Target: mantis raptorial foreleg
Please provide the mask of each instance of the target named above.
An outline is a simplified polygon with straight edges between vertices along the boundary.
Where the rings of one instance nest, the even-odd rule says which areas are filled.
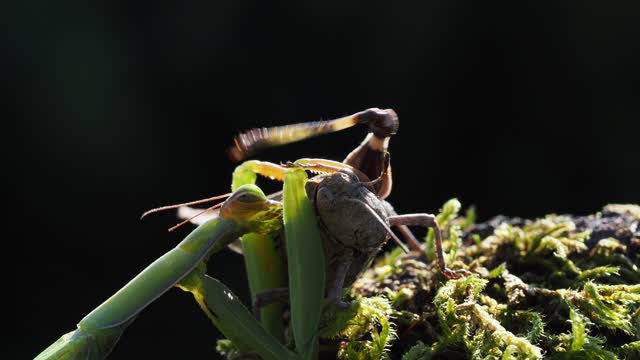
[[[306,353],[313,347],[319,316],[319,312],[323,299],[325,282],[323,248],[314,211],[304,190],[307,178],[305,172],[299,168],[287,168],[273,163],[258,161],[246,161],[234,170],[232,189],[243,184],[255,182],[257,175],[284,182],[283,194],[284,212],[284,224],[286,241],[288,276],[288,285],[291,296],[292,327],[298,353]],[[280,288],[287,284],[287,277],[285,272],[278,270],[284,268],[284,257],[280,256],[272,239],[263,237],[258,238],[252,235],[243,237],[242,243],[253,302],[257,302],[257,294],[275,288]],[[282,306],[278,303],[270,305],[271,309],[258,309],[262,312],[261,320],[264,326],[274,335],[282,326]],[[317,308],[318,312],[311,310]]]
[[[234,170],[232,189],[242,184],[255,182],[257,175],[284,182],[283,194],[284,212],[284,223],[287,255],[288,281],[291,297],[292,327],[298,353],[306,354],[314,347],[319,316],[319,311],[323,300],[325,282],[323,248],[314,211],[307,198],[304,187],[307,178],[305,172],[299,168],[286,168],[276,164],[258,161],[247,161]],[[284,271],[285,258],[278,252],[272,238],[252,236],[243,236],[242,243],[253,302],[257,302],[257,294],[275,288],[281,288],[287,284],[287,277]],[[268,331],[275,336],[282,336],[282,313],[284,309],[281,303],[273,303],[263,309],[255,308],[261,312],[260,320]]]
[[[256,353],[260,354],[263,358],[277,360],[283,359],[290,360],[300,360],[298,356],[287,349],[274,337],[267,333],[266,329],[253,319],[253,315],[238,301],[236,296],[221,282],[207,275],[202,271],[194,271],[178,285],[184,290],[191,292],[201,308],[221,332],[229,339],[233,341],[235,347],[245,354]]]
[[[242,237],[242,242],[236,245],[237,241],[232,243],[235,249],[241,248],[243,254],[248,277],[252,303],[263,304],[253,308],[259,315],[257,316],[270,334],[282,340],[284,332],[283,319],[284,306],[282,302],[269,300],[262,302],[259,294],[269,294],[271,289],[287,287],[286,261],[282,249],[282,240],[278,237],[256,234],[248,234]],[[258,175],[278,181],[284,182],[287,169],[279,165],[267,162],[254,160],[244,162],[235,169],[232,179],[232,191],[243,185],[255,183]],[[186,219],[200,211],[184,207],[179,210],[179,217]],[[281,192],[268,196],[282,201],[283,194]],[[193,222],[197,223],[201,221],[196,218]]]
[[[325,257],[323,253],[323,243],[315,211],[307,196],[305,189],[307,181],[307,176],[304,170],[296,168],[286,170],[283,191],[283,216],[286,242],[288,275],[289,279],[288,283],[291,296],[291,326],[296,347],[296,351],[305,359],[311,359],[317,346],[318,329],[325,290]]]
[[[241,246],[248,278],[252,304],[257,301],[257,294],[273,288],[287,287],[287,279],[285,258],[280,239],[275,238],[281,234],[275,235],[248,234],[242,237]],[[232,177],[232,191],[243,185],[255,183],[258,174],[275,180],[283,182],[286,170],[278,165],[255,160],[245,162],[236,168]],[[271,305],[253,309],[260,309],[258,318],[267,331],[282,342],[284,334],[283,314],[285,309],[282,302],[270,302]]]
[[[211,220],[195,229],[176,247],[155,261],[115,294],[80,321],[76,330],[64,336],[40,354],[36,359],[102,359],[108,355],[125,329],[143,309],[173,286],[178,285],[193,292],[198,300],[198,293],[204,299],[221,295],[205,291],[211,280],[205,280],[203,270],[204,264],[210,255],[218,251],[244,233],[272,233],[282,228],[282,205],[267,199],[260,189],[252,185],[248,185],[241,188],[227,199],[220,210],[220,217]],[[246,339],[248,334],[239,334],[233,329],[224,328],[220,329],[229,338],[242,344],[248,344],[252,349],[260,345]],[[231,317],[238,316],[238,305],[233,307],[217,309],[216,313]],[[261,334],[256,333],[254,337],[267,342]],[[280,346],[276,340],[270,337],[276,345]],[[215,304],[215,300],[209,304]]]

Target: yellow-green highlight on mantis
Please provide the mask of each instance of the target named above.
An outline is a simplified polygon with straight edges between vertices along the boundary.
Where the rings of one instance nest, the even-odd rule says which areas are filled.
[[[249,285],[252,303],[256,303],[256,296],[261,292],[276,288],[282,288],[287,286],[286,264],[283,255],[278,249],[275,238],[279,234],[264,234],[250,233],[242,236],[242,249]],[[285,304],[280,301],[260,308],[260,320],[266,331],[283,343],[285,330],[283,319]],[[232,191],[236,191],[242,186],[248,184],[255,184],[258,170],[256,166],[261,162],[253,161],[247,161],[236,168],[232,176]]]
[[[225,336],[242,347],[258,352],[266,359],[293,359],[295,355],[264,330],[237,298],[222,284],[211,278],[204,276],[204,266],[210,255],[220,250],[240,236],[247,233],[268,234],[280,231],[282,227],[282,204],[269,200],[256,185],[246,185],[241,187],[224,202],[219,217],[211,220],[198,227],[173,249],[155,261],[115,294],[80,321],[76,330],[65,335],[36,357],[37,360],[54,359],[103,359],[107,357],[126,328],[144,308],[175,285],[193,293],[200,305]]]
[[[317,333],[325,292],[325,263],[323,245],[314,209],[307,197],[304,186],[307,180],[306,172],[300,168],[289,168],[285,174],[284,189],[284,219],[289,278],[289,286],[291,306],[291,319],[296,350],[304,359],[312,359],[317,341]]]
[[[258,174],[265,177],[284,182],[283,194],[284,212],[284,220],[290,304],[291,308],[291,324],[297,353],[305,358],[311,357],[317,341],[316,335],[325,293],[325,271],[324,250],[315,212],[305,190],[307,179],[306,172],[300,167],[285,168],[275,164],[253,160],[242,163],[234,172],[232,189],[247,183],[254,183]],[[246,265],[253,302],[259,292],[284,287],[287,279],[284,270],[285,265],[283,256],[277,250],[272,237],[262,235],[246,234],[242,239]],[[282,315],[284,308],[281,303],[269,304],[261,310],[263,326],[280,340],[283,326]]]

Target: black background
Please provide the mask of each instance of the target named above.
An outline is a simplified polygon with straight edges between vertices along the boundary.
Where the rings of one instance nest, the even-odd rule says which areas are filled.
[[[338,117],[370,107],[393,107],[402,119],[398,134],[390,141],[395,184],[390,199],[400,212],[434,212],[449,198],[458,197],[465,207],[475,203],[481,220],[500,213],[534,218],[547,213],[593,213],[609,202],[640,202],[638,159],[640,119],[640,2],[615,2],[494,2],[420,1],[396,3],[376,1],[272,2],[229,1],[157,2],[128,4],[20,1],[9,10],[10,39],[8,82],[18,115],[19,156],[18,199],[11,227],[19,233],[7,241],[18,246],[12,286],[16,358],[32,358],[153,260],[174,246],[190,229],[165,233],[176,221],[170,213],[139,221],[138,217],[145,209],[228,192],[233,165],[224,154],[237,130]],[[126,332],[111,358],[216,358],[214,347],[218,333],[187,294],[173,289],[146,310]],[[259,158],[276,162],[305,157],[341,159],[366,135],[362,128],[260,153]],[[247,300],[242,257],[226,251],[210,260],[210,272]]]

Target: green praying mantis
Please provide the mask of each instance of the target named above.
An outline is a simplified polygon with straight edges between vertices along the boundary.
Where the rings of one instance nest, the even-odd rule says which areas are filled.
[[[233,160],[242,160],[267,147],[282,145],[322,134],[339,131],[360,124],[368,126],[369,132],[362,143],[341,162],[323,159],[303,159],[281,165],[254,160],[246,161],[236,168],[232,177],[232,193],[204,200],[154,209],[148,212],[179,208],[184,221],[199,224],[181,243],[152,263],[121,289],[81,320],[74,331],[66,334],[38,355],[35,359],[102,359],[108,356],[122,334],[144,308],[174,286],[191,293],[202,310],[214,324],[241,352],[256,354],[265,359],[311,359],[317,356],[318,346],[317,333],[323,306],[345,307],[342,297],[343,289],[351,285],[359,273],[369,265],[382,246],[391,238],[406,251],[410,251],[390,228],[396,226],[413,251],[422,251],[421,245],[407,226],[434,227],[438,267],[450,279],[471,274],[465,270],[451,270],[445,265],[439,228],[434,216],[429,214],[397,215],[389,203],[384,200],[390,193],[392,180],[388,143],[398,128],[398,118],[393,110],[372,108],[352,115],[332,120],[256,129],[238,135],[229,153]],[[207,263],[213,254],[228,246],[240,249],[244,255],[254,312],[249,311],[223,283],[207,275]],[[258,175],[283,182],[283,191],[267,196],[255,184]],[[284,343],[285,323],[283,319],[287,301],[290,309],[290,326],[294,345]],[[226,201],[201,211],[185,206],[222,199]],[[307,172],[317,174],[308,180]]]

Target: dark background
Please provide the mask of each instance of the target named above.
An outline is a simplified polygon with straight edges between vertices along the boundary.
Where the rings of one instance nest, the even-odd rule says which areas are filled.
[[[638,175],[640,100],[640,2],[607,2],[498,2],[416,1],[393,5],[381,1],[341,2],[159,1],[133,4],[27,1],[13,3],[7,13],[10,27],[7,80],[18,116],[19,158],[10,157],[19,164],[17,223],[10,226],[20,232],[9,242],[19,245],[11,291],[14,301],[15,358],[33,358],[153,260],[177,244],[189,229],[165,233],[177,220],[169,213],[138,221],[145,209],[228,192],[233,165],[224,154],[237,130],[338,117],[370,107],[392,107],[398,112],[402,125],[391,143],[395,185],[390,199],[400,212],[434,212],[449,198],[458,197],[465,206],[476,204],[481,221],[499,213],[533,218],[548,213],[593,213],[609,202],[640,202]],[[186,293],[173,289],[148,308],[126,332],[111,358],[215,358],[214,343],[219,334]],[[343,158],[366,134],[361,128],[263,152],[258,158],[279,162],[304,157]],[[210,260],[210,272],[247,300],[242,257],[226,251]]]

